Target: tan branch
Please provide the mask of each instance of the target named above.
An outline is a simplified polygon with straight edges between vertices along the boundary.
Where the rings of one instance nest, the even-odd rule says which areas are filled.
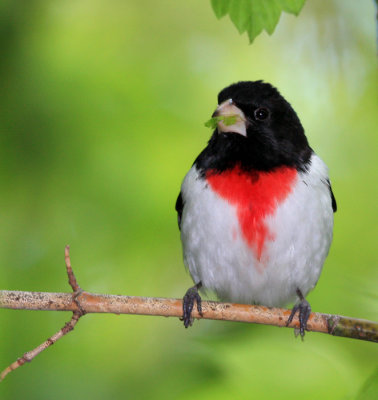
[[[45,342],[32,351],[27,353],[3,372],[0,379],[4,378],[6,374],[26,362],[31,360],[38,354],[73,329],[81,316],[88,313],[104,313],[150,315],[170,317],[182,317],[182,299],[177,299],[144,297],[96,294],[82,291],[76,281],[71,266],[68,247],[66,247],[65,255],[67,271],[69,278],[69,282],[75,293],[58,293],[15,291],[0,290],[0,308],[30,310],[59,311],[70,311],[74,313],[72,319],[58,332]],[[198,314],[197,310],[193,309],[193,317],[200,319],[224,320],[271,325],[285,327],[291,310],[280,308],[270,308],[262,306],[202,301],[202,316]],[[341,316],[318,313],[311,313],[307,325],[308,331],[327,333],[332,335],[358,339],[374,342],[378,342],[378,323],[370,321]],[[288,327],[299,328],[299,322],[297,316]]]
[[[49,338],[44,342],[34,349],[30,351],[25,353],[24,355],[1,372],[0,377],[0,383],[4,379],[7,374],[26,363],[26,362],[30,362],[39,354],[46,349],[52,345],[66,334],[72,330],[73,330],[81,315],[77,312],[74,312],[72,317],[70,321],[65,324],[65,326],[56,333]]]
[[[105,313],[149,315],[171,317],[182,317],[182,299],[177,299],[97,294],[82,291],[76,299],[85,313]],[[210,301],[202,301],[202,317],[198,314],[197,310],[193,308],[193,317],[200,319],[222,320],[272,325],[284,328],[291,311],[283,308],[270,308],[262,306],[226,303]],[[307,330],[369,341],[378,341],[378,324],[370,321],[340,316],[312,312],[307,324]],[[1,290],[0,295],[0,308],[51,311],[78,311],[78,306],[70,293],[26,292]],[[296,316],[289,327],[298,328],[300,324]]]

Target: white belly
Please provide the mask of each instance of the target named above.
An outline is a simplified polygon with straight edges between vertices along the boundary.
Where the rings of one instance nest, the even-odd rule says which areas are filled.
[[[327,166],[314,154],[309,171],[304,174],[300,173],[293,189],[286,199],[278,206],[274,214],[266,217],[265,223],[269,231],[273,233],[272,237],[267,239],[260,260],[244,238],[238,222],[236,207],[220,197],[208,187],[205,180],[200,178],[195,167],[190,170],[184,180],[182,187],[184,206],[181,224],[181,237],[183,245],[184,261],[195,283],[202,282],[203,289],[214,291],[221,300],[236,302],[261,304],[269,306],[279,306],[294,300],[297,287],[305,295],[314,287],[318,279],[332,240],[333,216],[330,193],[327,183]]]

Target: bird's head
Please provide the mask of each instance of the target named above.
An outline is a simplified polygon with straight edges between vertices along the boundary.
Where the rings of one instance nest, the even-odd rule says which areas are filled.
[[[233,146],[228,146],[231,152],[235,152],[240,154],[229,154],[233,158],[240,156],[245,165],[252,163],[251,167],[268,169],[275,166],[286,165],[300,167],[309,157],[311,152],[303,128],[297,115],[291,106],[272,85],[259,81],[243,81],[231,85],[222,90],[218,95],[218,105],[212,117],[217,117],[217,128],[212,137],[211,141],[233,142]],[[221,117],[229,117],[235,116],[231,123],[226,123]]]

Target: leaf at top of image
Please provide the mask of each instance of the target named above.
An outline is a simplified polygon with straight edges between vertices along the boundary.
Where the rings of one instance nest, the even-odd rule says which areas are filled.
[[[298,15],[306,0],[211,0],[211,4],[215,14],[218,19],[224,17],[227,13],[240,34],[247,32],[250,43],[264,30],[271,36],[278,22],[282,11]]]

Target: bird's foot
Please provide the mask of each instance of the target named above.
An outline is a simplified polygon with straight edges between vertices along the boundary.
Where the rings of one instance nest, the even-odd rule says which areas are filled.
[[[299,303],[295,304],[287,321],[286,326],[287,326],[292,322],[293,318],[297,312],[298,310],[299,312],[299,323],[300,321],[299,333],[302,339],[304,339],[303,338],[305,334],[305,330],[307,330],[307,322],[309,318],[311,311],[311,307],[307,300],[304,297],[302,293],[299,289],[296,290],[297,294],[299,298]]]
[[[197,304],[197,309],[198,313],[202,316],[201,298],[198,292],[202,285],[200,281],[194,286],[188,289],[183,299],[183,315],[181,319],[184,323],[185,328],[187,328],[193,324],[192,312],[195,301]]]

